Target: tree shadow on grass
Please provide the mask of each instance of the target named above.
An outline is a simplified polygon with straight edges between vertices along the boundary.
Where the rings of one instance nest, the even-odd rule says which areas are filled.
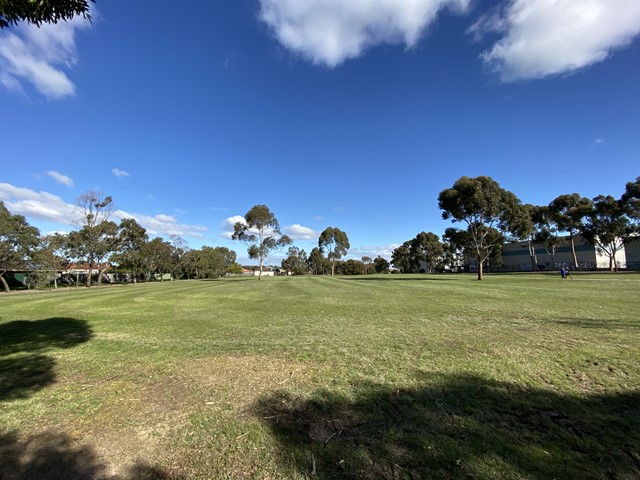
[[[27,397],[34,392],[52,384],[55,380],[55,359],[44,354],[50,350],[70,348],[87,341],[92,338],[93,334],[86,321],[70,318],[51,318],[42,320],[28,321],[21,320],[0,324],[0,401]]]
[[[554,323],[565,326],[589,329],[616,330],[627,331],[640,329],[640,321],[635,320],[605,319],[572,318],[571,318],[567,318],[563,319],[553,320]]]
[[[252,406],[252,413],[269,427],[280,444],[279,454],[284,468],[298,475],[310,475],[325,479],[522,478],[550,479],[571,478],[589,479],[640,478],[640,391],[608,395],[572,396],[546,390],[522,387],[516,384],[494,381],[471,375],[425,376],[419,380],[424,386],[409,389],[367,384],[358,387],[347,397],[324,390],[315,392],[310,398],[299,398],[282,391],[260,399]]]
[[[107,465],[102,462],[99,456],[91,446],[85,445],[73,439],[66,434],[49,432],[25,438],[21,438],[14,433],[0,434],[0,479],[13,480],[172,480],[180,480],[180,475],[171,474],[156,466],[152,466],[140,461],[129,467],[124,475],[115,475],[110,473]]]

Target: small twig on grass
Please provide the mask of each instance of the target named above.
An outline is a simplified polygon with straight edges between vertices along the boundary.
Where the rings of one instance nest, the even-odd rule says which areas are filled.
[[[236,438],[235,440],[238,440],[248,435],[249,432],[247,432],[237,437]]]
[[[89,385],[80,390],[82,391],[97,386],[103,385],[111,381],[120,376],[121,375],[114,375],[108,378],[103,381],[96,384]]]
[[[282,381],[277,384],[282,385],[287,382],[291,379],[294,373],[293,370],[291,373],[290,371],[289,377]]]
[[[314,454],[312,454],[312,470],[311,475],[316,475],[316,462]]]

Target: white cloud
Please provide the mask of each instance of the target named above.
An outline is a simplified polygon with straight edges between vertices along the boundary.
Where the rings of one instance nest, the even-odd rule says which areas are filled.
[[[7,183],[0,183],[0,200],[4,201],[5,205],[13,214],[17,214],[41,220],[54,222],[67,225],[74,225],[77,218],[77,210],[75,206],[67,203],[58,196],[43,191],[38,192],[25,188],[16,187]]]
[[[91,24],[81,17],[76,17],[70,21],[50,25],[45,23],[40,27],[24,23],[9,32],[0,32],[0,84],[12,91],[24,92],[22,81],[33,85],[39,92],[50,100],[54,100],[75,95],[75,86],[62,68],[71,68],[77,61],[75,38],[77,30],[88,28]]]
[[[427,28],[435,19],[440,10],[447,8],[461,12],[467,10],[471,0],[274,0],[260,0],[261,5],[260,18],[270,26],[279,42],[288,49],[305,57],[315,63],[333,68],[348,59],[360,56],[367,48],[382,44],[403,44],[408,48],[413,47],[419,40]]]
[[[598,145],[604,143],[605,140],[601,138],[596,138],[594,143],[596,144],[594,145]]]
[[[65,202],[58,196],[45,192],[38,192],[25,188],[16,187],[7,183],[0,183],[0,198],[5,204],[8,210],[15,214],[19,214],[29,218],[73,226],[77,226],[78,210],[76,206]],[[177,235],[203,238],[208,229],[204,226],[179,223],[175,217],[163,214],[153,216],[136,213],[131,213],[121,210],[116,210],[113,214],[113,220],[119,220],[126,218],[133,218],[148,231],[149,235]]]
[[[57,182],[67,186],[72,187],[74,183],[72,179],[71,178],[56,171],[48,171],[46,174]]]
[[[352,258],[359,259],[364,256],[367,256],[373,259],[380,256],[388,260],[391,260],[391,255],[394,249],[400,246],[400,244],[388,244],[390,245],[374,246],[362,246],[358,248],[353,248],[348,251],[347,258]]]
[[[311,240],[316,239],[320,235],[312,229],[307,227],[302,226],[298,224],[294,224],[284,228],[284,232],[293,240]]]
[[[116,210],[113,215],[116,219],[132,218],[147,230],[147,232],[150,236],[167,235],[175,235],[192,237],[202,239],[208,230],[205,226],[191,225],[178,222],[176,218],[169,215],[161,214],[153,216],[137,213],[131,213],[121,210]]]
[[[241,223],[246,224],[246,221],[244,217],[240,215],[237,215],[226,218],[222,225],[222,231],[223,229],[222,236],[230,240],[234,232],[234,227],[237,222]]]
[[[504,9],[484,16],[468,30],[478,37],[488,32],[498,32],[505,35],[489,49],[483,52],[480,57],[487,66],[498,74],[503,82],[542,78],[550,75],[570,73],[604,60],[617,49],[629,44],[640,32],[640,2],[635,0],[510,0]]]
[[[112,172],[116,177],[121,178],[130,176],[130,173],[126,172],[128,171],[119,170],[118,168],[114,168],[113,170],[112,168]]]

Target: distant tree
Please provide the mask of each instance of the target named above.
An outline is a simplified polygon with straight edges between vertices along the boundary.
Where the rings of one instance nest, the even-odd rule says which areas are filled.
[[[625,191],[621,198],[622,204],[633,228],[635,234],[640,234],[640,176],[635,179],[635,181],[626,183]]]
[[[235,224],[232,239],[238,240],[248,246],[248,251],[249,258],[258,260],[259,264],[259,281],[261,278],[264,260],[276,251],[292,243],[289,237],[281,233],[279,223],[274,214],[264,205],[256,205],[249,210],[244,216],[246,223],[238,222]]]
[[[536,227],[536,231],[534,235],[534,239],[535,243],[543,245],[549,257],[550,255],[552,268],[554,268],[556,263],[555,258],[558,248],[565,244],[565,240],[558,235],[558,228],[554,220],[549,207],[547,206],[538,206],[533,217],[534,223]]]
[[[513,236],[512,240],[526,242],[530,259],[532,271],[538,271],[538,264],[536,248],[536,239],[540,230],[540,223],[542,220],[544,210],[548,207],[542,207],[530,204],[525,204],[520,208],[515,210],[513,230]]]
[[[12,215],[1,200],[0,202],[0,283],[2,283],[5,292],[9,292],[10,288],[4,276],[7,270],[19,270],[26,269],[32,253],[38,244],[39,240],[39,232],[37,228],[30,226],[24,217],[20,215]]]
[[[200,278],[200,257],[201,251],[192,249],[188,251],[183,255],[182,262],[182,266],[184,274],[187,278]]]
[[[408,273],[412,272],[413,264],[411,258],[411,241],[407,241],[392,251],[391,262],[396,269],[402,273]]]
[[[373,260],[374,268],[376,273],[389,273],[390,264],[387,260],[380,256],[378,256]]]
[[[617,271],[616,253],[624,248],[624,244],[631,236],[633,232],[629,219],[626,215],[625,207],[623,202],[611,196],[605,196],[601,195],[593,199],[593,207],[591,211],[585,218],[582,235],[601,252],[605,254],[609,259],[609,271]]]
[[[82,194],[76,201],[80,217],[81,228],[77,231],[71,232],[68,237],[68,247],[70,255],[79,260],[87,263],[89,272],[86,281],[86,286],[90,288],[92,280],[92,272],[96,266],[99,271],[99,282],[105,270],[104,262],[114,251],[117,242],[116,238],[118,227],[114,222],[108,221],[114,210],[112,197],[106,196],[101,192],[90,190]]]
[[[455,182],[452,188],[444,190],[438,196],[439,206],[443,211],[443,219],[450,219],[454,222],[464,222],[467,226],[466,231],[469,235],[470,245],[473,249],[478,267],[478,280],[483,280],[483,265],[491,256],[495,245],[489,240],[492,230],[498,230],[502,232],[508,232],[514,229],[514,219],[521,211],[521,202],[513,193],[501,188],[499,184],[491,178],[486,176],[472,177],[462,177]]]
[[[181,277],[181,274],[184,269],[183,261],[185,253],[190,250],[188,243],[179,235],[175,234],[170,235],[170,243],[172,247],[172,254],[171,271],[173,278],[177,278]]]
[[[56,23],[61,20],[65,21],[70,20],[74,17],[80,15],[89,20],[91,20],[89,0],[0,0],[0,29],[15,25],[22,21],[25,21],[39,26],[43,23]]]
[[[172,247],[170,243],[159,237],[155,237],[155,238],[144,244],[141,250],[141,255],[144,260],[144,264],[145,272],[153,278],[155,274],[159,275],[161,281],[164,281],[164,274],[169,272],[171,268],[172,258]]]
[[[435,269],[437,264],[442,261],[442,256],[444,252],[444,248],[438,236],[431,232],[420,232],[410,243],[410,254],[411,262],[415,270],[420,271],[423,261],[426,266],[426,270],[430,273]]]
[[[235,275],[239,275],[243,273],[243,267],[239,264],[235,262],[234,262],[227,268],[226,273],[228,274]]]
[[[118,265],[119,269],[132,273],[133,283],[137,283],[138,277],[144,270],[143,246],[148,242],[148,236],[145,229],[137,223],[135,219],[131,218],[125,218],[120,221],[118,236],[118,245],[115,253],[111,256],[110,260]]]
[[[549,204],[549,213],[550,217],[557,227],[558,230],[568,234],[573,261],[574,268],[578,268],[579,265],[575,248],[575,236],[579,234],[583,229],[584,224],[583,219],[592,211],[592,201],[586,197],[582,197],[577,193],[560,195]]]
[[[37,269],[43,273],[41,280],[47,283],[52,280],[55,289],[58,285],[58,272],[65,270],[69,262],[65,255],[66,249],[66,244],[67,240],[65,235],[56,233],[42,237],[37,248],[33,254],[33,262]]]
[[[326,251],[328,260],[331,262],[331,275],[334,275],[335,269],[335,261],[343,257],[347,252],[350,247],[349,241],[346,233],[337,228],[331,227],[327,227],[320,235],[318,242],[318,246],[323,253]]]
[[[307,264],[308,260],[306,252],[304,250],[294,246],[288,248],[287,256],[281,263],[282,268],[289,270],[296,275],[300,275],[306,273],[308,268]]]
[[[353,259],[349,259],[341,263],[340,268],[340,273],[344,275],[362,275],[366,274],[366,268],[365,264],[361,261]]]
[[[215,247],[203,246],[200,251],[198,257],[198,278],[206,278],[213,279],[218,278],[224,274],[231,266],[235,264],[236,257],[236,253],[226,247]]]
[[[327,261],[324,256],[320,248],[316,247],[311,250],[311,251],[308,257],[307,262],[310,268],[314,273],[316,275],[324,274],[327,267]]]

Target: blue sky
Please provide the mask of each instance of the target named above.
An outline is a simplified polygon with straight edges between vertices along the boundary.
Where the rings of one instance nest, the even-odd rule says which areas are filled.
[[[231,224],[256,204],[268,205],[297,245],[309,252],[327,225],[346,230],[351,242],[351,257],[389,255],[395,246],[423,231],[443,232],[450,223],[442,220],[436,196],[461,176],[489,175],[528,203],[546,204],[562,193],[621,195],[625,184],[640,174],[640,3],[623,0],[507,0],[500,2],[461,0],[239,0],[193,3],[191,11],[179,12],[168,1],[97,1],[92,24],[80,19],[39,29],[25,25],[0,31],[0,99],[1,103],[0,198],[12,212],[21,214],[44,232],[74,229],[73,201],[83,192],[94,188],[114,197],[118,217],[133,216],[154,235],[181,234],[194,249],[204,245],[231,247],[244,261],[245,247],[228,239]]]

